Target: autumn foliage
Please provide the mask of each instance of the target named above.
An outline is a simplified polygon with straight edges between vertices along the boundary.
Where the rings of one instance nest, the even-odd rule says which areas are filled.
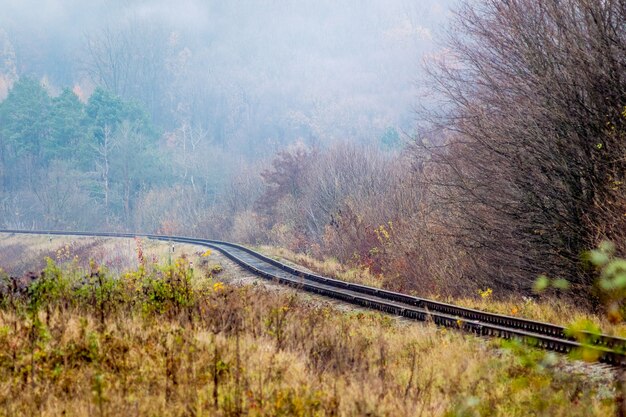
[[[503,3],[495,0],[475,4],[467,1],[456,14],[455,35],[448,40],[448,54],[432,72],[432,82],[446,100],[440,113],[425,113],[428,123],[419,138],[399,155],[365,147],[336,146],[314,152],[290,151],[279,153],[263,176],[267,187],[259,200],[265,208],[264,224],[272,231],[262,239],[321,257],[328,256],[384,274],[390,286],[439,293],[457,293],[489,286],[508,291],[530,293],[535,279],[541,274],[568,279],[573,284],[572,293],[587,294],[596,277],[581,260],[581,254],[605,240],[617,242],[617,254],[624,255],[626,238],[626,138],[626,7],[622,0],[600,2],[583,0],[537,2],[520,0]]]

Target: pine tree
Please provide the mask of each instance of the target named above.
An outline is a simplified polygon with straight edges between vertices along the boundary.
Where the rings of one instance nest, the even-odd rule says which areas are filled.
[[[50,128],[49,117],[51,109],[51,100],[45,89],[36,81],[28,77],[24,77],[17,81],[0,107],[0,133],[17,155],[29,155],[38,162],[46,162],[43,150],[45,144],[50,138]]]

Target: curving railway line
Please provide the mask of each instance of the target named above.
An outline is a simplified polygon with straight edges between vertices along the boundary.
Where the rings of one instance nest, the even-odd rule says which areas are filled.
[[[461,330],[482,336],[515,339],[532,346],[561,353],[568,353],[578,349],[591,349],[598,361],[616,366],[626,366],[626,339],[583,332],[573,335],[569,334],[564,327],[546,323],[471,309],[381,289],[334,279],[306,272],[279,262],[243,246],[221,241],[175,236],[122,233],[0,230],[1,233],[107,237],[141,237],[165,241],[194,244],[211,248],[217,250],[230,259],[259,276],[306,291],[346,302],[352,304],[415,320],[431,321],[437,325]]]

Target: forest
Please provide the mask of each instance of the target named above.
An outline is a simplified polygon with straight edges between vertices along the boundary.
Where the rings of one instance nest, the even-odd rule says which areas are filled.
[[[530,293],[538,275],[568,279],[574,293],[595,304],[593,285],[597,276],[583,255],[604,241],[614,241],[614,256],[626,256],[626,3],[622,0],[506,1],[486,0],[479,2],[404,2],[304,2],[226,4],[186,2],[194,16],[169,13],[164,3],[152,10],[141,1],[106,12],[105,2],[92,4],[106,18],[86,14],[79,4],[61,13],[45,21],[37,31],[28,30],[41,21],[27,17],[19,5],[0,26],[0,227],[13,228],[144,231],[224,239],[252,245],[268,244],[368,270],[392,289],[457,296],[492,286],[502,293]],[[67,23],[56,31],[49,25]]]

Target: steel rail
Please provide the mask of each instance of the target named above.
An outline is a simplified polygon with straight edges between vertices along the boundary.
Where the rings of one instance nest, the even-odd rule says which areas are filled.
[[[134,233],[0,230],[1,233],[76,236],[146,238],[172,242],[194,244],[212,248],[221,252],[228,258],[259,276],[310,292],[326,296],[353,304],[416,320],[431,321],[437,325],[464,330],[478,335],[520,340],[529,345],[562,353],[566,353],[583,348],[594,350],[598,361],[613,365],[626,366],[626,339],[580,331],[577,335],[569,334],[564,327],[556,325],[486,312],[358,284],[351,283],[306,272],[277,261],[243,246],[223,241],[174,236]]]

